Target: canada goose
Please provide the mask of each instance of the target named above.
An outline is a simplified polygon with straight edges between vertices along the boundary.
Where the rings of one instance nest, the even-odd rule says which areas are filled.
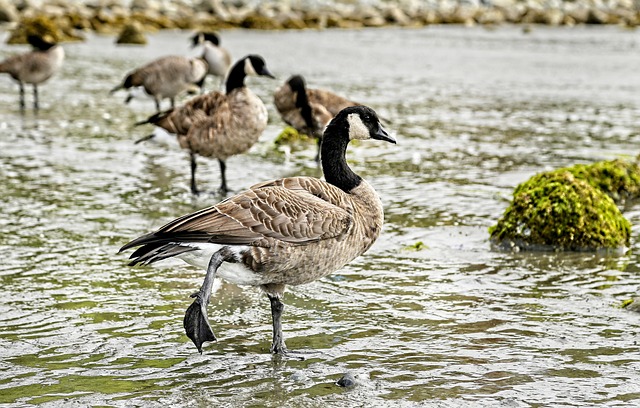
[[[322,144],[322,166],[326,182],[312,177],[292,177],[261,183],[216,205],[179,218],[170,222],[156,231],[142,236],[124,245],[119,251],[140,246],[132,255],[130,265],[149,264],[171,257],[176,257],[208,271],[199,292],[190,295],[195,299],[185,313],[184,326],[187,334],[201,353],[203,342],[217,340],[208,321],[206,309],[210,299],[214,277],[218,274],[224,279],[235,284],[258,286],[266,293],[270,301],[273,323],[273,340],[270,351],[277,354],[286,352],[281,323],[285,286],[309,283],[338,270],[368,249],[379,236],[383,222],[383,208],[377,193],[368,183],[350,169],[345,158],[348,142],[355,139],[365,140],[371,138],[395,143],[394,139],[383,129],[375,112],[370,108],[363,106],[345,108],[327,125]]]
[[[306,87],[305,79],[300,75],[292,75],[274,94],[274,103],[284,122],[293,127],[299,132],[316,138],[318,143],[318,152],[315,159],[319,162],[320,146],[321,139],[325,127],[334,116],[346,107],[361,105],[326,90],[318,89],[311,89]]]
[[[204,49],[203,51],[202,58],[208,62],[208,74],[213,76],[220,77],[222,81],[223,81],[231,65],[231,56],[227,49],[220,46],[220,38],[216,33],[206,32],[200,32],[191,37],[192,48],[202,44]]]
[[[25,110],[24,84],[33,84],[34,106],[34,110],[39,110],[38,85],[44,82],[53,76],[61,67],[65,57],[64,49],[59,45],[55,44],[50,36],[46,35],[44,38],[39,36],[29,35],[27,39],[34,49],[30,52],[13,56],[6,59],[0,63],[0,73],[8,73],[12,78],[18,82],[20,89],[20,106],[21,110]]]
[[[171,102],[171,107],[175,107],[175,97],[185,91],[201,88],[207,74],[208,64],[201,58],[191,58],[180,56],[165,56],[152,61],[145,65],[130,72],[125,78],[122,83],[111,90],[111,94],[121,89],[129,89],[135,87],[142,87],[148,95],[152,96],[155,101],[157,111],[160,111],[160,101],[168,97]],[[128,103],[133,97],[130,92],[124,103]]]
[[[257,55],[249,55],[236,62],[229,72],[226,83],[226,94],[216,91],[193,98],[181,107],[154,115],[136,125],[151,123],[177,135],[180,146],[190,151],[191,175],[191,190],[193,194],[198,194],[195,178],[197,164],[196,155],[218,159],[221,173],[221,183],[220,190],[224,195],[228,190],[226,180],[226,159],[231,156],[246,152],[258,139],[266,127],[268,116],[267,110],[262,100],[251,91],[244,83],[247,75],[274,77],[267,68],[264,59]]]

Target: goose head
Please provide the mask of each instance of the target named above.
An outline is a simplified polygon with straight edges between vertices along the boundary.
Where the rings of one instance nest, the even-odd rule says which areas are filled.
[[[211,32],[199,32],[190,38],[191,40],[191,47],[194,48],[199,45],[206,43],[204,42],[209,42],[217,46],[221,45],[220,44],[220,40],[219,36],[215,33]]]
[[[43,35],[45,36],[35,35],[28,35],[27,38],[28,43],[33,47],[38,50],[45,51],[55,46],[56,44],[55,40],[52,35],[48,34]]]
[[[325,134],[337,131],[342,134],[347,134],[349,140],[362,140],[373,139],[385,141],[396,144],[396,140],[391,136],[387,132],[383,127],[375,111],[367,106],[358,106],[348,107],[339,112],[327,127]]]
[[[306,89],[306,86],[304,78],[300,75],[293,75],[287,80],[287,84],[290,88],[292,92],[298,92],[302,91]]]
[[[244,71],[245,75],[250,76],[266,76],[275,79],[275,76],[266,68],[266,63],[262,57],[258,55],[252,54],[244,57]]]

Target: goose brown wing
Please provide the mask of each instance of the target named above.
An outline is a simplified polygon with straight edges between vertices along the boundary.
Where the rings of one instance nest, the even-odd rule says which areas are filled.
[[[329,91],[322,89],[307,89],[307,94],[310,102],[322,105],[334,116],[338,114],[342,110],[347,107],[359,105],[361,104],[350,100]]]
[[[330,238],[338,238],[349,230],[353,220],[348,210],[325,199],[322,194],[314,194],[300,182],[281,180],[256,186],[217,205],[178,219],[161,228],[156,234],[180,235],[185,234],[207,234],[209,243],[267,245],[270,239],[295,244],[304,244]]]
[[[186,135],[194,122],[202,120],[208,115],[210,115],[226,103],[225,95],[216,91],[206,94],[197,96],[191,99],[181,106],[168,111],[153,115],[145,121],[139,124],[150,123],[165,129],[169,132],[181,135]]]

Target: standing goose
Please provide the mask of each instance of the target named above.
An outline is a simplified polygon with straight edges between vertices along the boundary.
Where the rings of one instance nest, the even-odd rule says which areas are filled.
[[[197,166],[196,155],[218,159],[221,173],[221,181],[220,192],[224,194],[228,191],[226,179],[226,161],[229,157],[246,152],[257,141],[267,125],[268,114],[265,106],[261,99],[245,86],[245,79],[247,75],[274,77],[267,68],[264,59],[257,55],[248,55],[234,64],[227,77],[225,94],[215,91],[191,99],[181,107],[157,114],[136,125],[150,123],[177,135],[180,146],[190,152],[191,174],[191,190],[194,195],[199,193],[196,185],[195,176]]]
[[[203,52],[202,57],[208,64],[208,74],[219,78],[223,81],[231,65],[231,56],[227,49],[220,46],[220,38],[216,33],[200,32],[191,37],[192,47],[203,45]]]
[[[349,168],[345,156],[350,140],[376,139],[396,143],[382,127],[375,112],[366,106],[345,108],[327,126],[322,144],[322,165],[326,182],[313,177],[292,177],[261,183],[216,205],[176,219],[154,232],[142,236],[124,245],[120,251],[135,247],[139,247],[131,256],[130,265],[150,264],[173,256],[206,270],[206,276],[200,290],[192,295],[195,299],[186,312],[183,323],[186,333],[201,353],[203,342],[217,340],[208,321],[206,310],[216,274],[227,281],[240,285],[259,286],[270,300],[273,323],[273,340],[270,351],[277,354],[286,352],[281,323],[285,286],[310,283],[339,269],[367,250],[379,236],[383,222],[383,208],[377,193],[369,184]]]
[[[326,90],[307,88],[304,78],[300,75],[292,75],[274,94],[274,103],[284,122],[293,127],[299,132],[315,137],[318,143],[318,151],[315,161],[319,160],[321,138],[325,127],[333,117],[346,107],[361,105]]]
[[[13,56],[6,59],[0,63],[0,73],[8,73],[12,78],[18,82],[20,89],[20,107],[23,112],[25,108],[24,84],[33,84],[34,106],[34,110],[39,110],[38,85],[46,81],[54,75],[60,68],[64,60],[64,49],[53,42],[49,35],[44,37],[30,35],[27,39],[34,49],[30,52]]]
[[[122,83],[111,90],[111,94],[123,88],[128,90],[135,87],[142,87],[148,95],[152,96],[155,102],[157,111],[160,111],[160,103],[162,99],[169,98],[171,102],[171,107],[175,107],[175,97],[185,91],[201,88],[204,82],[208,68],[206,61],[201,58],[189,58],[181,56],[165,56],[152,61],[145,65],[130,72],[125,78]],[[130,92],[125,102],[126,104],[134,97]]]

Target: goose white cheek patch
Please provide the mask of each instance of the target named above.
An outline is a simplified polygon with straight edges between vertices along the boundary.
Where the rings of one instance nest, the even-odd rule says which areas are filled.
[[[246,75],[257,76],[257,73],[254,68],[249,58],[246,58],[244,62],[244,70]]]
[[[365,140],[370,138],[369,130],[364,124],[361,119],[359,114],[354,113],[348,114],[349,132],[349,136],[350,140],[358,139]]]

